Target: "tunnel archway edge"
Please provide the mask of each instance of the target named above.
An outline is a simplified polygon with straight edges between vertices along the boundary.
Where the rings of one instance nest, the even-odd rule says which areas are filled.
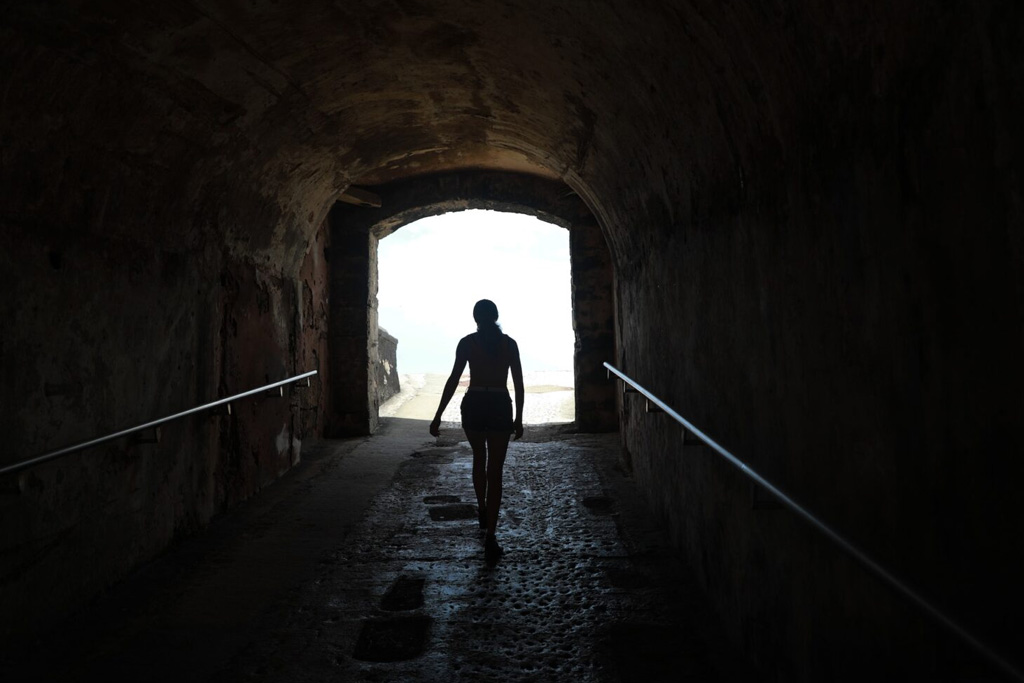
[[[337,202],[331,209],[328,220],[332,250],[330,285],[330,396],[326,435],[370,434],[378,427],[378,394],[373,369],[377,365],[376,263],[377,241],[415,220],[454,211],[486,209],[531,215],[569,230],[572,277],[573,326],[575,331],[574,368],[578,430],[589,432],[617,431],[618,419],[614,387],[607,382],[600,363],[615,356],[614,288],[611,257],[599,221],[578,194],[564,183],[529,174],[494,171],[467,170],[400,180],[365,188],[381,198],[380,209]]]

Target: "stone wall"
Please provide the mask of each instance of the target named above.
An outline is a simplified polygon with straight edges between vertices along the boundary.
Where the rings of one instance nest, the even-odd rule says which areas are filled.
[[[7,322],[2,335],[3,392],[0,425],[9,445],[0,462],[8,464],[265,384],[320,366],[326,350],[325,317],[321,300],[326,279],[322,230],[310,246],[299,273],[292,275],[234,258],[218,250],[172,250],[137,240],[78,237],[36,226],[31,229],[8,221],[0,225],[0,313]],[[321,376],[307,388],[286,388],[283,398],[256,397],[234,404],[232,414],[191,416],[162,426],[159,443],[135,445],[124,438],[44,464],[11,478],[0,500],[0,635],[28,634],[74,609],[181,536],[198,530],[214,515],[258,492],[300,460],[303,442],[320,434],[324,404]]]
[[[716,115],[696,123],[677,147],[644,148],[642,164],[672,184],[624,187],[609,219],[616,262],[619,354],[625,370],[902,578],[1008,656],[1024,652],[1016,612],[1023,599],[1024,547],[1016,540],[1023,523],[1017,486],[1024,476],[1022,317],[1024,208],[1019,161],[1024,135],[1009,123],[1022,100],[1000,86],[1021,75],[1021,43],[1010,49],[1004,21],[1021,22],[1021,12],[987,6],[945,14],[932,5],[912,20],[895,9],[869,19],[839,12],[784,19],[749,11],[756,38],[744,31],[745,22],[704,16],[721,30],[704,57],[724,66],[719,79],[692,86],[691,101],[717,100]],[[627,395],[623,405],[624,442],[636,477],[693,564],[737,640],[781,680],[934,679],[965,674],[966,648],[788,511],[753,509],[748,481],[707,448],[683,446],[679,427]],[[644,125],[618,143],[636,149],[657,127]],[[742,57],[726,47],[746,43]],[[678,117],[690,118],[681,99]],[[621,173],[609,164],[606,178]]]
[[[375,304],[377,290],[376,241],[367,225],[351,220],[351,206],[336,204],[331,210],[328,220],[332,243],[330,275],[329,314],[330,322],[329,351],[332,361],[328,378],[330,397],[330,410],[327,417],[326,434],[333,437],[372,434],[378,426],[379,397],[374,385],[378,346],[375,336],[378,329]]]
[[[572,280],[573,324],[575,336],[574,359],[574,393],[576,417],[575,422],[580,431],[594,433],[618,430],[618,418],[613,385],[608,382],[604,363],[616,361],[613,274],[610,255],[600,227],[594,220],[580,219],[570,227],[570,251]]]
[[[398,340],[382,328],[378,328],[378,340],[377,371],[375,377],[376,389],[378,397],[378,407],[401,390],[397,364],[397,352]]]

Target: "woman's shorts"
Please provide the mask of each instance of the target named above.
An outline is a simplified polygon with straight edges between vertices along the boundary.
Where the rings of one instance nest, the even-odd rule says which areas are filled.
[[[513,429],[512,401],[507,391],[468,391],[461,404],[461,410],[463,429],[467,431],[482,431],[511,433]]]

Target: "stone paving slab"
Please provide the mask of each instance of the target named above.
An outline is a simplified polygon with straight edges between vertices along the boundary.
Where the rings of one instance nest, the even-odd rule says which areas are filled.
[[[507,553],[493,570],[486,567],[476,516],[457,514],[458,506],[476,505],[471,483],[471,452],[460,431],[448,423],[440,440],[430,438],[424,421],[390,417],[377,437],[327,444],[274,486],[143,568],[95,604],[29,644],[0,643],[0,681],[290,682],[295,681],[757,681],[722,638],[694,580],[672,553],[624,474],[617,470],[618,435],[579,435],[568,425],[528,428],[526,438],[511,445],[505,471],[505,499],[498,533]]]
[[[265,637],[250,643],[215,679],[221,681],[720,681],[756,679],[727,646],[689,573],[679,563],[632,493],[628,479],[616,470],[618,435],[579,435],[548,427],[511,446],[505,469],[505,495],[498,533],[506,553],[494,569],[485,566],[481,534],[475,518],[449,519],[430,511],[457,503],[476,504],[471,484],[471,450],[453,429],[439,447],[418,451],[401,465],[392,486],[379,495],[346,543],[325,559],[317,579],[292,596]],[[398,585],[422,586],[422,602],[407,610],[384,609],[384,599]]]
[[[377,493],[386,487],[407,455],[431,440],[421,422],[394,420],[378,437],[328,441],[303,449],[303,461],[273,485],[214,521],[202,532],[174,543],[162,556],[135,569],[129,577],[48,631],[13,641],[0,642],[0,681],[84,682],[181,683],[207,680],[251,641],[274,629],[287,613],[291,595],[321,573],[331,551],[339,546],[362,518]]]

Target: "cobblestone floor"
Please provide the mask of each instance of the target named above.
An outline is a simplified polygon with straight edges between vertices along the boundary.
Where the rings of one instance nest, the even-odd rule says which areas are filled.
[[[411,453],[390,488],[378,496],[346,544],[322,559],[322,572],[275,614],[265,636],[241,651],[215,679],[226,681],[717,681],[754,679],[724,644],[698,590],[635,499],[628,480],[616,468],[617,435],[577,435],[552,427],[532,430],[532,438],[511,445],[505,469],[505,497],[498,531],[505,555],[493,570],[485,565],[471,482],[471,452],[467,443],[452,441]]]
[[[506,553],[495,568],[486,567],[471,482],[471,452],[460,430],[449,424],[435,443],[422,420],[390,418],[376,437],[325,443],[306,454],[300,467],[193,538],[186,539],[62,625],[26,644],[0,643],[0,681],[280,682],[317,681],[616,682],[758,681],[727,644],[687,568],[678,561],[617,463],[619,436],[571,434],[571,424],[528,428],[526,438],[511,445],[505,468],[505,495],[498,532]]]

